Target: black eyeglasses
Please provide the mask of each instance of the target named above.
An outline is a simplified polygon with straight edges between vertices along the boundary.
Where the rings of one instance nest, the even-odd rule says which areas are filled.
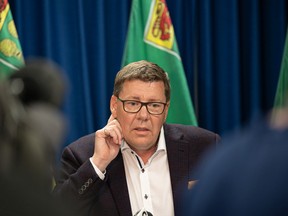
[[[117,97],[119,101],[121,101],[123,104],[123,108],[125,112],[130,113],[138,113],[143,106],[145,106],[149,114],[156,115],[161,115],[164,111],[165,107],[167,103],[159,102],[144,102],[132,100],[123,100],[118,97]]]

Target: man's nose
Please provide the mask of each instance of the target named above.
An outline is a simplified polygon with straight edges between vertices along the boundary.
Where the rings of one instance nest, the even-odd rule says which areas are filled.
[[[147,105],[142,105],[142,106],[139,111],[138,113],[140,117],[145,119],[149,117],[149,113],[148,110]]]

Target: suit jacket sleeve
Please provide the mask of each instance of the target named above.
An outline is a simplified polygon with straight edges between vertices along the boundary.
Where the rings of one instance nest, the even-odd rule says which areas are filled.
[[[81,210],[81,215],[86,215],[86,213],[82,211],[86,209],[88,213],[91,204],[95,198],[98,191],[102,188],[105,183],[105,179],[101,180],[96,173],[89,159],[93,155],[94,147],[94,134],[92,134],[82,138],[67,146],[63,151],[61,160],[60,169],[56,176],[56,185],[53,192],[56,196],[66,201],[69,206],[74,206],[76,211]]]

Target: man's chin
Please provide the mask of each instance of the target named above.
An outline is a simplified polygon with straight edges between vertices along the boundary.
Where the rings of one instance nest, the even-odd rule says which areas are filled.
[[[154,144],[150,144],[153,142],[149,139],[149,140],[146,138],[136,138],[138,139],[131,140],[131,142],[129,143],[127,142],[131,149],[133,149],[135,151],[146,151],[152,148],[153,148]]]

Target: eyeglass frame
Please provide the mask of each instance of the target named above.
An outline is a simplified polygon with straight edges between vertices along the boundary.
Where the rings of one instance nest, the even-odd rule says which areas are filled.
[[[136,100],[125,100],[121,99],[118,95],[117,99],[121,102],[122,102],[123,108],[124,111],[128,113],[137,113],[141,110],[143,106],[145,106],[148,113],[152,115],[159,115],[163,114],[164,111],[167,104],[168,103],[160,102],[143,102]],[[164,105],[162,112],[158,114],[153,113],[152,114],[149,110],[147,106],[149,104],[154,104],[152,103],[160,104]],[[130,102],[128,101],[140,103],[141,105],[138,110],[134,112],[128,111],[125,109],[125,102]]]

